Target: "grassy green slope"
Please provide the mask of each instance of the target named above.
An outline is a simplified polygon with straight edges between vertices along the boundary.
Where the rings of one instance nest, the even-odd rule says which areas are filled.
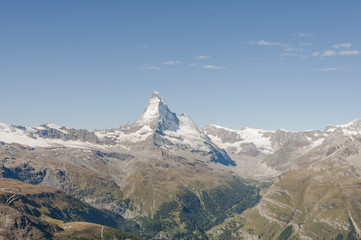
[[[223,222],[226,218],[243,212],[244,210],[253,206],[259,201],[260,197],[259,193],[260,189],[251,185],[247,185],[238,178],[232,178],[227,184],[206,190],[193,192],[191,188],[185,188],[179,193],[173,196],[173,200],[163,203],[154,216],[150,218],[140,218],[143,222],[143,229],[148,237],[156,236],[160,234],[164,234],[173,239],[207,239],[205,232],[212,227]]]

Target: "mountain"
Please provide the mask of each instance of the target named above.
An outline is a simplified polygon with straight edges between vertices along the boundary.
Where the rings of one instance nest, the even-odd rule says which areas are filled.
[[[242,177],[253,179],[268,179],[273,178],[279,175],[295,162],[298,156],[305,154],[309,151],[321,144],[325,137],[320,131],[315,130],[300,132],[289,132],[282,129],[275,131],[256,129],[245,127],[240,130],[234,130],[215,125],[210,125],[203,128],[204,132],[209,136],[212,141],[225,150],[236,163],[235,172]]]
[[[117,129],[89,131],[73,129],[52,124],[45,124],[38,127],[24,127],[5,124],[0,124],[0,159],[2,159],[2,172],[4,177],[9,177],[33,184],[55,187],[99,209],[105,209],[142,224],[142,234],[147,237],[153,237],[163,230],[169,231],[170,236],[184,236],[189,235],[203,237],[206,230],[228,217],[241,212],[259,201],[259,187],[248,183],[238,178],[232,170],[236,164],[223,149],[218,147],[186,114],[178,115],[170,111],[166,103],[159,93],[154,92],[142,115],[132,124],[127,124]]]
[[[185,114],[178,115],[170,111],[163,97],[158,92],[154,92],[145,109],[142,115],[132,124],[127,125],[117,130],[109,131],[95,131],[96,136],[102,141],[113,141],[128,148],[136,150],[145,148],[152,149],[156,147],[180,156],[187,158],[197,158],[205,162],[210,162],[219,163],[228,166],[235,166],[234,162],[223,149],[221,149],[215,144],[211,140],[203,131],[199,129],[193,121]]]
[[[4,178],[13,178],[29,184],[52,186],[103,212],[109,212],[121,217],[129,224],[135,221],[140,224],[139,232],[144,238],[167,239],[323,239],[356,239],[361,233],[361,214],[360,210],[361,196],[359,189],[361,179],[361,120],[357,119],[345,125],[330,125],[322,131],[316,130],[292,132],[282,129],[274,131],[244,127],[238,131],[215,125],[209,125],[200,130],[187,114],[178,115],[169,109],[163,97],[155,91],[142,114],[131,124],[126,124],[114,129],[89,131],[48,124],[35,127],[23,127],[0,123],[0,175]]]
[[[311,150],[297,158],[289,168],[276,178],[273,184],[263,196],[259,204],[255,207],[248,210],[227,224],[217,227],[210,233],[216,240],[222,234],[233,234],[236,238],[257,239],[260,235],[261,239],[359,239],[361,235],[361,214],[360,210],[361,198],[360,186],[361,182],[361,120],[357,119],[345,125],[332,125],[326,128],[321,134],[322,136]],[[242,228],[234,228],[238,225],[242,225]]]
[[[123,150],[154,149],[154,147],[174,152],[179,155],[186,157],[190,155],[194,156],[207,162],[209,161],[225,165],[235,166],[234,162],[225,151],[212,142],[206,134],[196,126],[196,124],[185,114],[177,115],[170,111],[164,99],[158,92],[154,92],[143,113],[133,124],[129,124],[118,129],[108,130],[99,130],[92,132],[83,129],[79,130],[58,126],[54,124],[45,124],[38,127],[32,127],[28,128],[0,123],[0,141],[7,143],[16,143],[31,147],[62,147],[102,149],[119,149]]]

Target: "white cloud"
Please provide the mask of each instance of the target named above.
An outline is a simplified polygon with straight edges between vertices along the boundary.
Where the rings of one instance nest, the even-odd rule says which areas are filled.
[[[174,65],[179,64],[182,62],[175,60],[169,60],[171,61],[163,62],[163,64],[170,65]]]
[[[209,56],[197,56],[196,59],[203,60],[208,59],[211,57]]]
[[[327,50],[323,52],[321,56],[328,57],[337,55],[337,52],[333,50]]]
[[[337,44],[333,45],[333,48],[336,49],[349,48],[353,45],[350,43],[340,43],[342,44]]]
[[[356,55],[360,54],[360,52],[356,50],[343,50],[345,51],[341,51],[340,50],[339,55],[345,56]]]
[[[208,69],[224,69],[224,67],[223,66],[209,65],[204,65],[203,68]]]
[[[284,48],[283,51],[288,52],[293,52],[297,51],[300,52],[305,50],[302,48]]]
[[[197,63],[191,63],[189,64],[188,65],[188,66],[193,67],[193,66],[197,66]]]
[[[315,69],[315,71],[324,71],[322,72],[334,71],[343,70],[348,68],[350,67],[327,67],[329,68],[325,68]]]
[[[161,69],[157,66],[147,66],[144,68],[151,70],[159,70]]]
[[[344,56],[359,55],[360,53],[359,51],[355,50],[344,50],[337,52],[339,51],[330,50],[326,50],[321,54],[320,52],[316,52],[312,53],[312,56],[317,57],[317,56],[328,57],[339,55],[340,56]]]
[[[287,44],[285,44],[278,42],[272,42],[261,40],[259,41],[249,41],[248,43],[252,45],[268,46],[274,46],[287,47]]]
[[[320,52],[314,52],[313,54],[312,52],[312,56],[316,57],[320,55]]]

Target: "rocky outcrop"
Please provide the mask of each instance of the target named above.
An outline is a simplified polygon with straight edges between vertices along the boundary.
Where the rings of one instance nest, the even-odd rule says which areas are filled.
[[[129,223],[119,215],[112,212],[101,211],[63,192],[56,189],[44,186],[32,185],[13,179],[0,178],[0,214],[1,218],[0,225],[0,235],[6,239],[51,239],[55,233],[63,230],[56,225],[42,220],[46,217],[61,220],[65,222],[74,221],[79,221],[96,223],[130,231],[137,224]]]
[[[95,132],[90,132],[84,129],[77,130],[75,129],[71,129],[63,127],[57,129],[49,127],[47,124],[39,126],[43,129],[36,131],[36,135],[42,138],[59,139],[65,141],[76,141],[87,142],[96,144],[100,144],[100,142],[98,138],[94,133]]]
[[[9,178],[18,179],[17,175],[14,172],[7,168],[1,163],[0,164],[0,177],[5,178]]]
[[[0,214],[1,218],[0,225],[0,238],[5,239],[51,239],[55,233],[61,231],[59,227],[53,224],[47,222],[38,217],[29,214],[24,211],[16,209],[12,207],[8,206],[0,205]]]

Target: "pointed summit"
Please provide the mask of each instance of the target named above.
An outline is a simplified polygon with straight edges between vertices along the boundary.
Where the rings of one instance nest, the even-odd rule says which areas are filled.
[[[165,105],[167,106],[167,105],[164,99],[160,94],[159,92],[155,91],[152,93],[152,96],[149,102],[151,102],[153,100],[161,102]]]
[[[167,130],[176,131],[179,127],[179,121],[175,113],[171,112],[168,107],[164,99],[158,91],[154,91],[151,98],[148,103],[142,115],[136,120],[134,124],[138,126],[142,126],[147,125],[151,127],[152,129],[159,128],[162,130]]]
[[[197,159],[202,159],[205,161],[209,161],[222,164],[228,166],[228,165],[235,166],[235,162],[231,159],[225,151],[212,142],[206,134],[198,128],[191,118],[185,114],[177,115],[170,111],[163,97],[159,93],[154,91],[143,113],[135,122],[132,127],[133,131],[138,133],[143,136],[149,133],[149,127],[151,130],[151,134],[146,138],[152,140],[151,144],[161,148],[164,150],[170,150],[174,154],[176,153],[185,158],[192,156]]]

